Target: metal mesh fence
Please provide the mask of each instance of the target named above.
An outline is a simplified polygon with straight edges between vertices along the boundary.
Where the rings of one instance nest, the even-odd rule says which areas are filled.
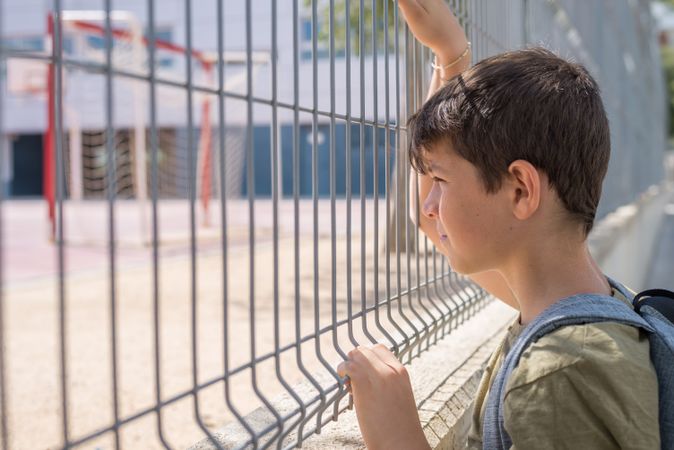
[[[598,213],[598,218],[633,200],[650,186],[663,178],[663,152],[666,147],[666,95],[660,62],[654,18],[650,15],[650,1],[618,1],[577,2],[570,0],[526,1],[525,39],[532,44],[541,43],[567,58],[571,58],[587,67],[600,85],[611,128],[612,153]]]
[[[46,253],[30,257],[53,259],[53,269],[39,283],[14,283],[11,276],[0,276],[0,396],[2,448],[183,448],[205,437],[218,449],[226,444],[214,432],[226,423],[237,422],[247,434],[237,447],[294,448],[350,406],[335,367],[351,347],[385,341],[400,359],[408,362],[469,318],[490,300],[481,289],[454,273],[430,242],[418,235],[409,213],[409,165],[405,153],[405,120],[424,100],[430,76],[430,53],[415,42],[399,15],[396,1],[341,0],[245,1],[100,2],[103,61],[69,60],[62,25],[65,10],[82,7],[81,2],[55,0],[49,11],[52,45],[43,53],[5,45],[0,49],[0,138],[12,130],[6,115],[16,99],[4,89],[6,62],[18,59],[42,61],[53,73],[44,112],[53,115],[53,176],[44,178],[54,186],[55,239]],[[542,44],[587,65],[600,82],[612,125],[613,155],[599,216],[630,201],[662,175],[665,103],[648,1],[454,0],[449,2],[472,43],[474,61],[527,43]],[[103,160],[97,159],[99,199],[77,203],[69,197],[66,181],[69,125],[64,122],[63,82],[74,73],[101,81],[98,128],[84,131],[101,141]],[[124,120],[121,82],[130,80],[145,93],[148,208],[130,216],[146,223],[148,246],[130,250],[121,244],[128,226],[125,214],[135,195],[119,196],[116,131],[134,128]],[[148,66],[137,72],[115,64],[113,9],[132,9],[141,24]],[[158,75],[160,66],[172,63],[157,56],[160,25],[168,20],[165,9],[175,8],[176,39],[183,54],[172,80]],[[172,200],[159,193],[167,178],[161,137],[177,135],[186,143],[184,156],[169,177],[186,181]],[[83,263],[73,235],[76,221],[101,230],[104,246]],[[13,220],[16,202],[2,195],[0,272],[6,273],[9,241],[28,231],[2,225]],[[194,51],[203,55],[210,51],[215,77],[210,85],[195,78]],[[202,160],[205,147],[214,156],[207,184],[214,194],[203,203]],[[171,95],[181,97],[182,115],[167,117],[163,105]],[[282,393],[297,401],[292,411],[279,412],[272,400]],[[272,420],[260,424],[247,415],[260,407]],[[1,4],[0,27],[18,10]],[[214,106],[208,120],[203,121],[202,99],[208,97]],[[205,122],[211,128],[208,146],[198,140]],[[299,382],[312,386],[308,394],[295,391]],[[255,58],[262,48],[271,56],[261,63]],[[10,151],[8,139],[1,139],[3,156]],[[42,415],[33,407],[36,403],[51,413]],[[228,57],[235,50],[241,55],[235,63]]]

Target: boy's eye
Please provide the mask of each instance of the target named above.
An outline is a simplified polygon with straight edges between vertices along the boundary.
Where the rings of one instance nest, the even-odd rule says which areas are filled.
[[[445,180],[437,177],[433,177],[432,180],[436,182],[441,183],[445,182]]]

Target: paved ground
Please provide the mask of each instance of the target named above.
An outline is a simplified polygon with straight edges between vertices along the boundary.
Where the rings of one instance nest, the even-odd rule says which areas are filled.
[[[50,226],[47,220],[47,205],[43,200],[3,201],[3,253],[6,263],[3,274],[6,287],[53,276],[57,273],[56,247],[50,239]],[[66,272],[75,273],[105,269],[108,265],[108,207],[106,202],[85,201],[64,203],[64,240],[66,244]],[[137,264],[147,264],[151,259],[151,204],[141,206],[137,202],[120,200],[115,203],[115,231],[118,250],[116,256],[121,267]],[[179,200],[160,200],[158,208],[161,258],[181,257],[189,253],[189,229],[190,207],[188,202]],[[212,201],[207,215],[199,205],[195,207],[197,230],[197,244],[199,253],[218,251],[220,247],[220,206],[218,201]],[[248,200],[228,200],[227,217],[229,247],[237,248],[248,243],[249,209]],[[273,225],[272,204],[270,200],[261,199],[255,202],[255,227],[257,244],[271,241]],[[279,203],[279,232],[281,236],[292,236],[294,229],[294,206],[292,200],[284,200]],[[313,207],[311,199],[301,199],[299,205],[300,216],[299,231],[303,239],[311,238],[313,231]],[[330,236],[330,200],[320,199],[318,209],[318,234],[323,237]],[[346,201],[336,201],[336,236],[346,236]],[[352,233],[360,235],[361,203],[357,198],[352,203]],[[373,200],[365,200],[365,228],[370,236],[374,231]],[[385,221],[385,202],[379,202],[379,221]]]
[[[328,203],[320,202],[317,298],[315,302],[311,203],[303,201],[301,221],[299,295],[296,306],[292,229],[292,220],[288,220],[288,204],[283,204],[282,238],[279,244],[279,287],[278,320],[274,321],[273,256],[270,231],[270,203],[260,202],[256,230],[254,309],[250,308],[247,206],[244,201],[230,210],[232,233],[229,257],[227,328],[223,329],[223,267],[218,238],[207,231],[199,233],[196,267],[197,310],[196,323],[198,383],[204,383],[219,377],[224,372],[225,332],[230,370],[252,360],[251,334],[255,334],[255,356],[275,351],[275,322],[278,326],[279,346],[289,345],[296,339],[295,307],[303,318],[299,326],[301,337],[332,323],[332,264]],[[6,271],[4,291],[6,351],[11,449],[57,449],[61,438],[59,367],[59,312],[54,244],[48,243],[43,204],[36,202],[3,204],[6,225],[3,248]],[[70,431],[75,439],[113,423],[111,324],[107,249],[100,244],[66,246],[66,335]],[[156,405],[152,278],[149,249],[130,242],[119,246],[116,284],[117,304],[118,402],[120,419],[128,418]],[[193,388],[191,265],[186,242],[176,238],[162,247],[159,273],[161,397],[164,402]],[[365,292],[370,306],[373,300],[374,254],[371,217],[367,217],[365,284],[363,291],[360,276],[360,218],[354,214],[351,259],[347,258],[345,224],[338,224],[335,291],[336,316],[339,321],[347,318],[347,259],[352,268],[351,299],[354,313],[360,311],[361,292]],[[277,381],[273,359],[257,365],[255,377],[249,369],[232,376],[229,388],[233,403],[242,415],[262,405],[251,386],[254,379],[263,395],[271,398],[284,389]],[[200,440],[204,434],[195,421],[194,396],[189,395],[162,408],[163,431],[172,448],[184,448]],[[225,405],[223,383],[216,383],[199,392],[200,416],[207,427],[215,430],[234,418]],[[121,436],[124,448],[158,449],[156,413],[150,413],[122,427]],[[91,205],[90,211],[72,211],[70,221],[79,221],[80,235],[105,237],[105,205]],[[291,386],[304,378],[297,365],[296,351],[286,351],[280,358],[281,374]],[[170,204],[164,207],[166,228],[178,230],[186,223],[187,207]],[[316,356],[315,339],[302,344],[300,355],[308,372],[327,371]],[[321,337],[321,354],[332,368],[341,359],[333,347],[331,332]],[[89,450],[115,448],[111,432],[82,445]],[[345,326],[339,327],[336,338],[346,353],[351,347]],[[384,259],[379,261],[379,289],[382,297],[386,288]],[[356,340],[366,344],[360,319],[352,324]],[[386,342],[370,316],[366,324],[377,339]],[[403,291],[407,285],[406,259],[403,255],[400,271]],[[393,303],[392,319],[411,332]],[[134,225],[122,218],[118,228],[132,234]],[[402,313],[413,318],[407,298],[403,298]],[[383,309],[381,323],[388,329],[392,328]],[[136,218],[121,206],[119,217]],[[391,288],[395,292],[398,280],[394,275]],[[254,312],[256,329],[249,327]],[[394,257],[391,271],[398,272]],[[441,311],[447,308],[435,298]],[[346,217],[342,203],[340,217]],[[417,304],[415,308],[428,320]]]

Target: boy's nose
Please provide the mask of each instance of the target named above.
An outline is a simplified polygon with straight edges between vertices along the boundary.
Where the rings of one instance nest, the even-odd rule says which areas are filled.
[[[422,211],[425,216],[431,219],[435,219],[437,217],[438,211],[439,198],[438,191],[439,190],[436,186],[436,183],[434,183],[423,204]]]

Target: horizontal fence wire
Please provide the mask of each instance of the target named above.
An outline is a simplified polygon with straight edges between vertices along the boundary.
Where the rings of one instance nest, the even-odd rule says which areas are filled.
[[[12,45],[0,19],[0,151],[8,155],[12,125],[6,109],[19,94],[7,92],[6,65],[17,60],[45,65],[45,89],[34,100],[44,111],[45,198],[52,214],[53,291],[46,307],[56,312],[51,338],[56,355],[50,384],[59,391],[50,407],[59,413],[40,437],[13,432],[13,425],[30,420],[11,389],[22,377],[8,363],[21,356],[8,351],[15,332],[7,332],[9,301],[20,301],[21,291],[8,290],[4,274],[8,238],[4,221],[13,201],[0,186],[0,394],[2,449],[23,448],[37,438],[41,447],[183,448],[196,444],[217,448],[296,448],[354,404],[335,368],[353,347],[383,342],[406,364],[472,317],[491,300],[485,291],[451,269],[443,256],[417,229],[419,215],[418,186],[407,156],[406,119],[424,103],[431,75],[432,52],[417,42],[407,27],[394,0],[171,1],[179,12],[173,36],[166,37],[162,2],[147,0],[133,6],[104,0],[101,11],[72,11],[67,0],[52,0],[45,34],[49,45],[41,52]],[[608,0],[582,3],[571,0],[450,0],[449,4],[472,44],[472,62],[525,45],[542,45],[586,65],[599,81],[611,123],[613,152],[599,217],[634,199],[661,175],[664,128],[664,95],[649,3]],[[75,223],[100,223],[100,241],[89,245],[102,249],[101,269],[86,279],[69,266],[79,244]],[[105,302],[95,303],[105,314],[97,332],[80,333],[89,299],[81,291],[93,289]],[[140,224],[141,262],[127,268],[129,223]],[[82,405],[99,402],[79,399],[83,383],[105,399],[92,417],[84,417]],[[103,136],[89,150],[98,169],[85,170],[81,136]],[[96,362],[79,351],[82,340],[101,350]],[[96,365],[106,367],[100,382],[79,375]],[[126,392],[142,385],[144,400],[136,400]],[[133,313],[132,302],[146,304],[146,314]],[[76,91],[91,92],[86,108]],[[0,175],[7,171],[5,156],[0,157]],[[3,2],[0,17],[13,11]]]

